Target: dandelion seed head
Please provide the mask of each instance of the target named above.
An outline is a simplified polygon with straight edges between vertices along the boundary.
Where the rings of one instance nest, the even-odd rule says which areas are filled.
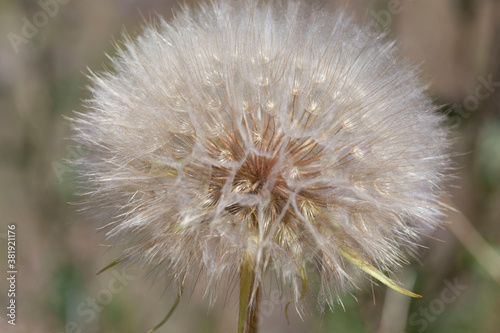
[[[204,275],[208,280],[208,289],[216,294],[238,271],[242,258],[251,255],[255,260],[256,279],[262,280],[267,273],[274,274],[287,300],[300,301],[304,276],[317,276],[319,305],[332,304],[354,280],[355,268],[340,253],[346,249],[355,250],[359,258],[384,271],[391,271],[401,263],[403,252],[412,249],[422,235],[437,225],[441,216],[439,200],[448,160],[445,152],[448,145],[446,131],[413,66],[399,59],[397,49],[378,35],[355,25],[343,13],[311,9],[305,3],[295,2],[281,5],[261,3],[236,5],[223,1],[192,11],[185,8],[170,24],[162,20],[156,25],[148,25],[135,42],[128,38],[113,58],[113,71],[92,76],[91,99],[87,101],[88,111],[74,118],[75,139],[90,152],[79,161],[88,191],[88,205],[106,225],[107,236],[127,245],[123,258],[151,268],[162,267],[178,282]]]

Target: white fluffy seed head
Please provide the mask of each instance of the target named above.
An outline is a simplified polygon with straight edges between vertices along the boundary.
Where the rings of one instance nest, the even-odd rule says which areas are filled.
[[[250,256],[255,262],[255,278],[260,284],[266,273],[274,273],[285,300],[298,301],[303,297],[303,280],[317,281],[319,304],[331,304],[352,280],[352,274],[358,270],[341,256],[342,249],[356,252],[358,257],[381,270],[392,270],[402,261],[402,252],[412,248],[420,234],[428,232],[439,222],[443,172],[447,169],[446,147],[448,143],[442,121],[418,80],[415,68],[400,61],[394,47],[381,36],[356,26],[340,13],[313,10],[304,3],[292,2],[281,6],[261,3],[234,5],[224,1],[203,7],[194,13],[186,9],[171,23],[161,22],[156,26],[147,26],[135,43],[128,38],[113,60],[114,72],[93,76],[88,111],[74,119],[75,139],[90,152],[79,161],[88,191],[88,207],[98,212],[109,237],[128,245],[122,258],[155,268],[165,268],[178,283],[195,282],[200,275],[208,277],[208,290],[229,289],[227,284],[239,271],[243,258]]]

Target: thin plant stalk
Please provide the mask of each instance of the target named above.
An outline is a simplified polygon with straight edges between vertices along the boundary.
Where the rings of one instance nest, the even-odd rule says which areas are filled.
[[[248,333],[258,333],[259,318],[260,308],[260,287],[257,287],[256,290],[255,300],[252,305],[248,310],[249,312],[248,329]]]
[[[259,307],[260,295],[260,289],[257,285],[255,299],[252,301],[252,290],[254,289],[255,277],[255,259],[250,255],[246,255],[241,264],[240,271],[240,299],[239,310],[238,329],[238,333],[257,333]]]

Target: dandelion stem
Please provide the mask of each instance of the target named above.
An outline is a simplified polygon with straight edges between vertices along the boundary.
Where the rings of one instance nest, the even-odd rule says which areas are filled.
[[[255,299],[253,303],[249,310],[249,323],[248,332],[246,333],[258,333],[259,314],[260,296],[260,286],[256,288],[256,292]]]
[[[259,292],[261,288],[257,288],[256,298],[252,302],[251,295],[254,287],[255,269],[255,264],[254,259],[251,255],[247,254],[242,261],[240,269],[240,299],[239,310],[238,333],[257,333],[258,313]]]

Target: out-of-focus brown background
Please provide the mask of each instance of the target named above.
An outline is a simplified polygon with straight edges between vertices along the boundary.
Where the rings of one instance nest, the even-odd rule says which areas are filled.
[[[98,270],[114,260],[116,253],[103,246],[102,236],[67,203],[75,200],[74,169],[65,161],[81,153],[68,139],[69,127],[63,116],[70,116],[73,110],[82,111],[81,100],[89,96],[86,90],[88,68],[98,72],[107,61],[104,52],[113,53],[112,38],[119,40],[124,27],[132,35],[139,33],[142,22],[157,13],[169,18],[175,5],[173,1],[147,0],[77,0],[0,1],[0,332],[54,333],[69,332],[143,332],[157,324],[165,315],[176,296],[165,291],[165,280],[156,282],[132,270],[114,269],[96,277]],[[347,6],[359,22],[365,22],[397,39],[407,57],[421,64],[423,77],[430,82],[430,92],[454,127],[456,177],[450,190],[455,205],[464,214],[450,213],[450,225],[437,231],[425,244],[428,248],[421,251],[421,263],[415,261],[396,275],[403,285],[425,297],[411,300],[384,287],[361,285],[361,292],[343,297],[345,310],[340,306],[321,315],[311,309],[312,315],[301,320],[290,310],[291,324],[287,323],[282,309],[271,295],[264,296],[266,304],[263,310],[261,332],[428,332],[500,332],[500,136],[500,2],[491,0],[424,0],[378,1],[356,0]],[[158,332],[235,332],[237,313],[234,301],[225,308],[219,303],[209,312],[209,301],[202,298],[202,291],[195,291],[191,299],[182,301],[176,313]],[[7,227],[10,223],[16,225],[17,248],[16,327],[7,324]]]

